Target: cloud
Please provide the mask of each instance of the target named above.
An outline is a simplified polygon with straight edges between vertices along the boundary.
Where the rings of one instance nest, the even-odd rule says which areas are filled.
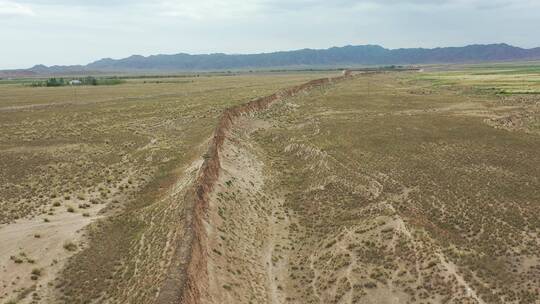
[[[199,20],[215,18],[223,19],[240,17],[252,14],[265,14],[274,12],[292,12],[301,13],[305,11],[321,9],[362,9],[389,9],[396,8],[435,9],[454,8],[465,8],[479,10],[486,10],[508,7],[525,7],[538,6],[539,0],[330,0],[205,0],[90,0],[80,1],[58,0],[18,0],[14,2],[10,0],[0,0],[0,9],[3,3],[8,3],[12,10],[24,8],[28,10],[30,6],[37,6],[44,7],[48,6],[77,7],[89,7],[105,11],[112,8],[122,7],[127,8],[143,8],[148,13],[154,13],[161,16],[185,17]]]
[[[226,19],[239,18],[260,12],[262,7],[260,0],[230,0],[226,1],[218,0],[162,0],[157,4],[157,8],[160,12],[161,15],[177,17],[184,17],[201,20],[206,19]]]
[[[504,42],[525,47],[540,46],[540,19],[538,15],[540,0],[83,0],[0,0],[0,42],[0,68],[31,66],[38,63],[52,64],[76,64],[85,63],[104,57],[122,58],[134,54],[150,55],[160,53],[205,53],[212,52],[245,53],[306,48],[321,48],[351,44],[379,44],[388,48],[454,46],[478,43]]]
[[[535,0],[336,0],[332,1],[324,0],[259,0],[260,3],[267,7],[278,8],[285,10],[292,9],[290,10],[317,8],[350,8],[365,7],[382,9],[387,8],[400,8],[409,7],[424,9],[442,8],[443,7],[476,9],[480,10],[485,9],[493,9],[507,7],[522,7],[539,6],[539,1]]]
[[[23,3],[28,5],[51,6],[76,7],[103,7],[104,9],[111,6],[124,5],[130,5],[134,3],[145,2],[149,2],[144,0],[135,0],[131,1],[127,0],[92,0],[80,1],[58,0],[19,0],[16,2]]]
[[[0,0],[0,16],[34,16],[35,12],[33,10],[29,5],[21,4],[15,2],[9,1],[4,1]]]

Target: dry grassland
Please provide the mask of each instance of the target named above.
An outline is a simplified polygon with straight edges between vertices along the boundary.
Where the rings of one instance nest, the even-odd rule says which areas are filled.
[[[442,86],[429,80],[439,75],[397,74],[358,75],[354,79],[289,99],[240,122],[223,152],[223,175],[211,206],[209,236],[209,266],[210,287],[205,299],[211,303],[538,303],[540,299],[540,203],[540,139],[538,131],[539,103],[538,95],[497,95],[477,90],[467,77],[459,78],[459,85]],[[500,119],[514,113],[525,113],[529,119],[517,127],[501,123]]]
[[[208,281],[198,282],[197,303],[540,303],[540,93],[540,71],[534,67],[478,67],[459,71],[420,73],[413,72],[360,74],[346,80],[306,90],[292,97],[280,99],[267,109],[243,115],[236,119],[218,154],[221,170],[202,219],[201,241],[203,257],[196,257]],[[196,179],[212,132],[223,109],[323,75],[291,73],[266,75],[133,79],[117,87],[35,88],[0,84],[0,290],[0,303],[157,303],[164,281],[181,282],[183,272],[171,273],[170,269],[184,269],[190,261],[174,260],[193,234],[185,228],[192,211],[183,198]]]
[[[0,85],[0,228],[0,302],[81,303],[110,301],[140,303],[150,302],[155,295],[170,253],[168,242],[182,232],[183,205],[181,193],[199,167],[201,157],[219,115],[225,108],[319,76],[313,73],[244,76],[186,77],[177,78],[135,79],[118,86],[35,88],[18,85]],[[92,222],[89,228],[80,230]]]

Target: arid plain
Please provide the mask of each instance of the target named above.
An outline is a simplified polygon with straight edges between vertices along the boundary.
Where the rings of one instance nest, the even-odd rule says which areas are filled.
[[[0,88],[0,303],[540,303],[540,69],[534,63],[481,66],[429,67],[421,71],[356,72],[342,77],[340,72],[301,72],[130,78],[121,84],[106,86],[29,87],[22,82],[1,82]]]

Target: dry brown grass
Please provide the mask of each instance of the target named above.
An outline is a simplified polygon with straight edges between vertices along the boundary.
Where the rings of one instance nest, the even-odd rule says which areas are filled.
[[[67,264],[60,278],[52,283],[60,300],[69,303],[82,303],[90,299],[104,299],[144,303],[154,298],[171,254],[168,243],[180,230],[183,214],[180,181],[191,182],[180,176],[191,176],[197,167],[189,168],[191,163],[199,158],[214,127],[217,118],[224,108],[276,91],[275,90],[321,76],[309,74],[260,74],[248,76],[175,78],[165,79],[136,79],[119,86],[42,88],[34,88],[17,85],[0,85],[0,190],[0,223],[7,225],[33,224],[34,219],[51,226],[63,224],[57,219],[72,211],[84,224],[104,215],[108,218],[97,221],[92,227],[71,240],[82,248]],[[47,296],[50,302],[53,298],[45,283],[38,286],[36,292]],[[14,282],[13,289],[20,290],[30,282]],[[45,244],[50,235],[44,234],[38,239]],[[58,248],[68,254],[72,251],[62,249],[63,242],[58,242]],[[12,295],[1,295],[6,301]],[[42,280],[51,280],[53,273]],[[1,284],[12,284],[10,280]]]
[[[244,116],[236,123],[221,152],[223,171],[211,196],[209,213],[204,223],[208,233],[208,282],[202,282],[204,299],[216,303],[376,303],[399,300],[404,303],[537,303],[540,297],[540,222],[537,216],[540,210],[540,171],[537,95],[503,94],[479,89],[476,81],[489,82],[491,78],[463,77],[441,85],[441,79],[410,73],[365,74],[339,84],[321,87],[288,99],[264,111]],[[36,89],[38,106],[28,106],[29,88],[0,87],[16,99],[0,99],[0,127],[8,131],[0,136],[0,156],[5,169],[0,175],[0,220],[9,224],[40,215],[54,224],[58,215],[71,206],[80,220],[98,213],[108,215],[85,230],[86,237],[73,241],[77,250],[53,285],[55,292],[50,298],[65,303],[154,303],[169,269],[176,269],[169,264],[187,231],[183,230],[188,209],[183,200],[186,189],[194,180],[209,137],[222,109],[321,75],[290,75],[277,76],[196,78],[170,82],[135,80],[113,88],[84,88],[75,103],[68,95],[70,88]],[[11,267],[30,267],[23,273],[30,281],[31,268],[43,269],[43,275],[35,277],[40,284],[50,272],[23,252],[12,252]],[[30,290],[42,296],[40,286],[22,285],[18,293],[1,300],[27,296]],[[37,242],[48,236],[31,234],[30,239]]]
[[[227,239],[247,233],[246,225],[258,232],[257,239],[264,243],[272,239],[265,231],[271,230],[264,209],[258,210],[260,202],[284,216],[288,242],[280,243],[272,252],[272,262],[285,260],[287,277],[277,276],[278,296],[290,303],[376,303],[396,300],[412,303],[534,303],[539,300],[539,222],[535,215],[539,212],[540,190],[538,165],[540,140],[536,134],[518,129],[495,128],[486,119],[512,111],[507,105],[515,105],[512,100],[467,89],[445,88],[417,80],[414,74],[380,74],[364,76],[281,103],[253,118],[260,129],[246,138],[238,137],[264,164],[264,182],[262,196],[254,201],[261,194],[253,187],[245,191],[235,186],[237,175],[228,176],[232,186],[225,184],[216,201],[219,227],[225,231],[214,252],[217,268],[234,274],[220,276],[228,287],[219,290],[228,302],[249,302],[250,295],[258,299],[266,297],[250,291],[242,282],[254,282],[253,276],[276,269],[263,262],[261,255],[265,247],[237,239],[229,243]],[[245,258],[250,265],[262,265],[262,269],[246,273],[233,271],[239,264],[236,250],[255,252]],[[260,277],[259,281],[270,303],[273,288]],[[269,204],[264,198],[283,195],[284,205]],[[526,110],[535,105],[534,99],[521,107]],[[256,216],[246,215],[246,210],[255,210]]]

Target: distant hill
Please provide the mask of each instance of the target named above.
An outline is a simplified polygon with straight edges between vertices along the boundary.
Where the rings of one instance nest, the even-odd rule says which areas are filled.
[[[422,48],[394,49],[387,49],[377,45],[369,45],[334,47],[327,49],[308,49],[256,54],[215,54],[193,55],[182,53],[171,55],[154,55],[146,57],[138,55],[134,55],[123,59],[102,59],[83,66],[48,66],[38,65],[26,70],[17,70],[40,74],[50,74],[84,72],[99,72],[174,71],[198,71],[221,70],[256,69],[347,66],[417,64],[456,63],[472,63],[496,61],[508,61],[540,59],[540,48],[525,49],[504,44],[489,44],[487,45],[471,45],[463,47],[449,47],[429,49]]]

